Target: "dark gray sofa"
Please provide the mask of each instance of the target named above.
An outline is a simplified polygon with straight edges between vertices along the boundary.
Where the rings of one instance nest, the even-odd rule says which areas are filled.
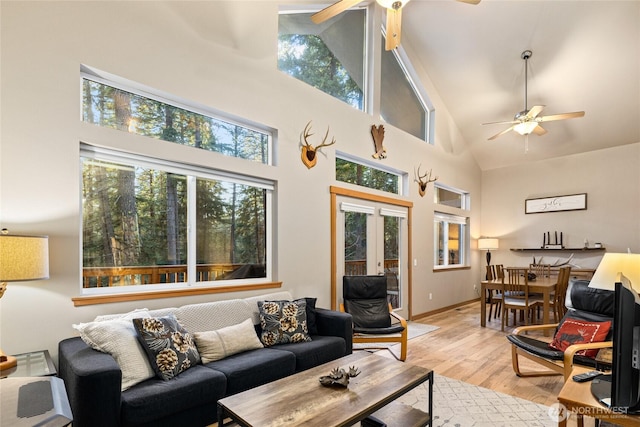
[[[205,426],[216,422],[216,403],[220,398],[246,390],[342,357],[352,352],[352,320],[349,314],[318,308],[316,312],[317,334],[311,334],[312,341],[292,344],[282,344],[236,354],[223,359],[190,368],[168,382],[158,378],[149,379],[121,392],[122,373],[114,358],[108,354],[97,351],[86,345],[80,337],[67,338],[59,343],[59,375],[64,381],[74,417],[73,427],[154,426]]]

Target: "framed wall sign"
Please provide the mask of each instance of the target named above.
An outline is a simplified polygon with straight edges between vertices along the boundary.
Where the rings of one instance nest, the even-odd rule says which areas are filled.
[[[576,210],[583,210],[587,209],[587,196],[586,192],[581,194],[577,194],[542,198],[530,199],[525,200],[525,214],[553,212]]]

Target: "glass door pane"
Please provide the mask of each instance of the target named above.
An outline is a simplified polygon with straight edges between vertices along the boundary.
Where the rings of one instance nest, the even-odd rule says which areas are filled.
[[[350,212],[345,212],[344,246],[345,250],[344,255],[344,275],[367,275],[367,214],[359,212]]]
[[[391,216],[383,216],[384,255],[384,272],[387,279],[387,293],[389,301],[394,309],[401,307],[401,298],[399,274],[400,242],[400,218]]]

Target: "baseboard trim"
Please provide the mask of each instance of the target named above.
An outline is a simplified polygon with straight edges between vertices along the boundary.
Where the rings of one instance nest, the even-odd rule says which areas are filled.
[[[480,301],[480,297],[465,301],[459,303],[423,313],[417,314],[411,317],[411,320],[418,320],[423,319],[431,315],[437,314],[443,312],[459,307]]]

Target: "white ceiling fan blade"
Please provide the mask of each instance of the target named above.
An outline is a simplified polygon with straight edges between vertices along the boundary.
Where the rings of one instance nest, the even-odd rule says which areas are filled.
[[[533,132],[534,133],[539,136],[541,136],[547,133],[547,131],[538,124],[534,129]]]
[[[527,117],[532,119],[537,117],[542,111],[545,107],[544,105],[535,105],[537,106],[533,106],[526,115]]]
[[[487,139],[489,140],[493,140],[502,135],[507,133],[512,130],[513,130],[514,126],[512,126],[508,128],[493,136]]]
[[[554,115],[544,116],[537,118],[537,121],[542,122],[552,121],[559,120],[563,120],[567,119],[583,117],[585,114],[584,110],[579,112],[563,113]]]
[[[321,23],[337,15],[361,2],[363,0],[341,0],[319,11],[311,16],[311,20],[316,24]]]
[[[385,50],[389,51],[394,49],[400,45],[401,33],[401,25],[402,9],[400,8],[396,9],[388,8],[386,12],[387,16],[386,23],[386,35]]]
[[[457,1],[469,4],[475,5],[479,4],[481,0],[457,0]]]

